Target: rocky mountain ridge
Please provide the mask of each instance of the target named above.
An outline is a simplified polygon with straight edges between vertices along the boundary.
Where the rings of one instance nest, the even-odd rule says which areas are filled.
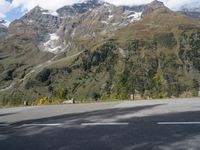
[[[117,30],[136,21],[140,20],[140,18],[146,14],[148,14],[155,9],[165,9],[170,11],[163,3],[156,0],[151,3],[147,5],[135,6],[131,7],[125,6],[120,6],[118,7],[108,3],[98,0],[89,0],[81,3],[78,3],[71,6],[65,6],[59,9],[55,12],[50,12],[49,10],[45,10],[38,6],[37,6],[18,20],[14,21],[10,26],[11,30],[16,30],[20,32],[20,29],[24,30],[27,26],[31,26],[34,28],[37,35],[36,39],[38,44],[39,49],[42,50],[53,53],[59,53],[66,52],[70,47],[74,48],[71,39],[75,37],[77,32],[81,32],[81,34],[84,34],[89,37],[89,41],[95,36],[96,32],[90,31],[91,28],[95,28],[95,24],[93,27],[89,27],[90,29],[86,29],[85,22],[87,20],[93,21],[97,24],[103,24],[98,26],[98,30],[102,27],[102,31],[98,34],[104,35],[108,33],[113,33]],[[184,11],[187,9],[183,9],[182,13],[193,17],[199,17],[196,15],[190,10]],[[78,25],[78,26],[81,31],[77,31],[76,26]],[[81,22],[83,22],[85,26],[81,26]],[[98,15],[99,19],[93,18]],[[87,31],[87,33],[82,33],[82,31]],[[67,28],[67,31],[64,30]],[[62,38],[65,37],[65,39]]]
[[[118,7],[102,1],[96,0],[91,0],[81,3],[75,4],[71,6],[65,6],[57,10],[57,12],[51,13],[47,10],[42,9],[38,6],[34,8],[24,16],[18,20],[11,22],[10,29],[15,31],[24,32],[24,28],[30,26],[36,31],[37,37],[38,47],[43,50],[55,53],[59,53],[70,49],[70,45],[73,45],[71,39],[76,37],[76,33],[80,33],[91,38],[95,37],[95,34],[107,34],[107,32],[114,33],[112,32],[140,19],[142,11],[144,7],[142,6],[126,7],[122,6]],[[101,29],[100,33],[96,33],[95,28]],[[85,22],[89,20],[91,25],[87,26]],[[95,24],[91,24],[92,21]],[[65,39],[62,38],[65,37]]]

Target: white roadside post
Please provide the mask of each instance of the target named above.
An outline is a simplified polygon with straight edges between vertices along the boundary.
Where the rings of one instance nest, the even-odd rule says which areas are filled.
[[[130,96],[132,101],[133,99],[134,101],[134,95],[132,94]]]

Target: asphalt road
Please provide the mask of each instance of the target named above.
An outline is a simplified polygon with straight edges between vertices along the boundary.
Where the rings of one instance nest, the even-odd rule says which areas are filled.
[[[193,98],[191,99],[161,100],[151,101],[137,101],[133,102],[129,101],[122,102],[106,103],[84,104],[53,106],[31,107],[27,107],[4,109],[0,109],[0,150],[136,150],[200,150],[200,98]]]

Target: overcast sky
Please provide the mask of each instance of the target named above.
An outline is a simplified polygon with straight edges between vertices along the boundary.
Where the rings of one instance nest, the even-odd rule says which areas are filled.
[[[53,11],[65,5],[71,5],[74,3],[76,3],[85,0],[0,0],[0,18],[3,18],[7,20],[11,21],[21,16],[27,11],[33,8],[38,5],[45,9],[53,10]],[[172,9],[178,9],[181,7],[185,5],[189,5],[192,7],[196,7],[200,6],[200,0],[159,0],[164,2],[166,6],[167,6]],[[153,0],[104,0],[106,1],[113,4],[118,5],[136,5],[145,4],[150,2]]]

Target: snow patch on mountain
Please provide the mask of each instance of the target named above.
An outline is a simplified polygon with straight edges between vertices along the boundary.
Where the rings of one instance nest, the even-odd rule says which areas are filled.
[[[109,15],[108,18],[109,20],[113,18],[115,16],[113,15]]]
[[[59,14],[55,11],[51,11],[50,10],[42,12],[42,14],[45,14],[55,16],[59,16]]]
[[[7,22],[3,23],[4,26],[9,27],[10,23],[11,22],[5,21]]]
[[[51,53],[55,53],[55,54],[60,52],[62,50],[62,46],[60,45],[58,45],[59,38],[58,34],[57,36],[56,33],[52,33],[54,34],[48,34],[50,35],[50,39],[46,42],[43,44],[44,48],[44,51],[51,52]]]
[[[142,12],[135,12],[135,13],[127,17],[132,18],[131,22],[137,21],[141,19]]]
[[[8,27],[10,23],[9,21],[6,21],[2,19],[0,19],[0,24],[4,26]]]
[[[108,25],[109,23],[106,21],[101,21],[102,24],[104,24]]]
[[[34,8],[37,9],[43,14],[46,15],[59,16],[59,15],[56,11],[42,8],[43,7],[37,6]]]
[[[75,28],[72,33],[71,36],[72,39],[74,39],[76,32],[76,28]]]
[[[104,4],[105,3],[104,0],[80,0],[76,3],[92,4],[95,4],[93,3],[100,4]]]
[[[128,23],[133,23],[131,22],[139,21],[141,19],[142,13],[142,12],[128,11],[126,11],[125,14],[126,15],[125,19],[126,19]]]
[[[134,13],[129,15],[129,16],[126,17],[129,18],[133,18],[138,19],[136,18],[141,18],[141,14],[143,13],[138,12],[134,12]]]

